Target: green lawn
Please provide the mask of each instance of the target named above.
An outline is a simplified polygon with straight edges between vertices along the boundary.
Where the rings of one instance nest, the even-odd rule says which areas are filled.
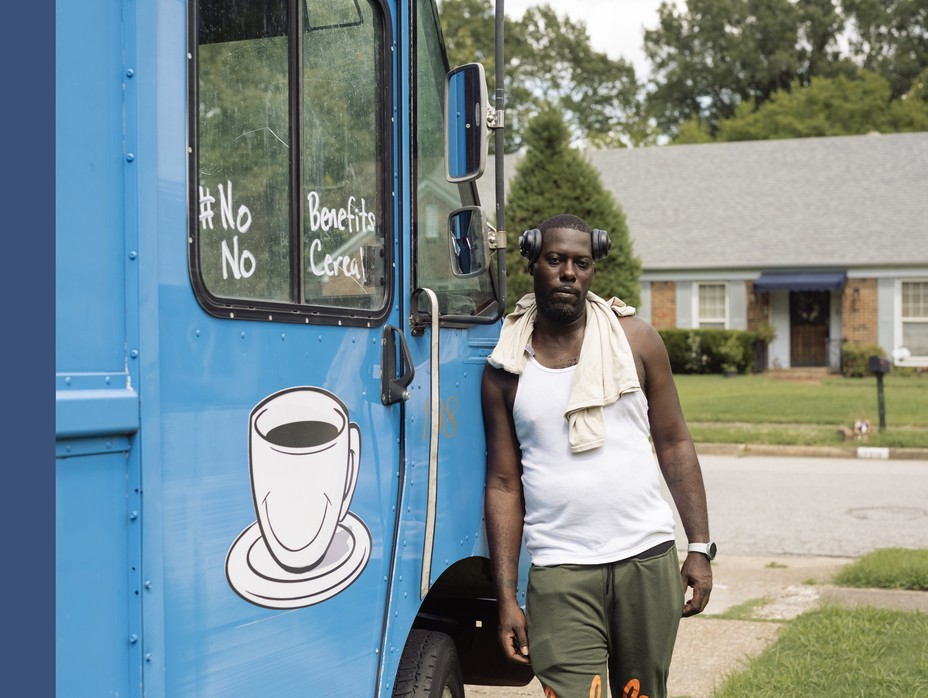
[[[684,413],[696,442],[766,444],[829,445],[859,445],[857,441],[843,442],[838,435],[839,426],[852,427],[856,419],[867,418],[873,430],[865,445],[891,447],[928,447],[928,377],[885,376],[884,383],[885,432],[880,433],[876,378],[853,379],[836,376],[817,382],[777,380],[761,374],[728,377],[713,375],[679,375],[675,377]]]
[[[789,623],[774,645],[749,663],[746,669],[731,676],[715,694],[715,698],[781,698],[785,696],[809,696],[833,698],[872,696],[914,697],[928,695],[928,615],[920,612],[903,612],[871,608],[851,609],[827,607],[801,615]]]
[[[848,587],[898,589],[928,592],[928,550],[918,550],[898,548],[887,548],[875,551],[860,558],[840,571],[834,580],[835,584]]]
[[[789,622],[775,643],[741,670],[730,675],[713,698],[779,698],[783,696],[819,696],[833,698],[871,696],[928,697],[928,615],[922,612],[905,612],[865,607],[854,609],[827,606],[804,614]],[[928,589],[928,550],[894,549],[878,550],[857,560],[839,573],[834,582],[842,586],[919,590]]]

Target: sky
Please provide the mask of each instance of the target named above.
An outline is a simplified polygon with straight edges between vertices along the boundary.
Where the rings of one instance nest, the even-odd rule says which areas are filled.
[[[648,64],[643,51],[643,27],[653,28],[657,26],[657,10],[662,0],[504,0],[504,14],[513,19],[521,18],[527,7],[545,4],[549,5],[560,15],[566,14],[574,21],[581,20],[585,22],[593,48],[606,53],[613,58],[623,57],[633,65],[639,79],[649,74]],[[685,7],[685,0],[674,0],[677,7]]]

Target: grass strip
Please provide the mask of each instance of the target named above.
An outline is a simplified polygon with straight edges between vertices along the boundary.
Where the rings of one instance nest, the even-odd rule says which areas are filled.
[[[763,607],[771,602],[770,597],[761,597],[750,599],[739,604],[732,606],[722,613],[718,614],[705,614],[717,619],[747,621],[757,621],[758,619],[755,614],[758,609]]]
[[[928,550],[918,550],[898,548],[888,548],[878,550],[863,556],[840,571],[833,580],[835,584],[847,587],[879,588],[924,591],[928,591]]]
[[[850,452],[860,446],[902,448],[928,448],[928,429],[908,428],[899,428],[880,434],[876,431],[866,440],[841,440],[837,428],[817,425],[792,424],[744,423],[713,423],[690,421],[688,425],[694,441],[700,443],[826,446],[847,448]]]
[[[918,612],[902,612],[871,608],[849,609],[827,606],[798,617],[786,626],[777,641],[742,670],[730,676],[715,694],[713,698],[781,698],[785,696],[819,696],[833,698],[869,696],[928,696],[928,615]]]

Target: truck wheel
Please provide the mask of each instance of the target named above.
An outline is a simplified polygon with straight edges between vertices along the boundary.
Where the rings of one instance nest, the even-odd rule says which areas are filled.
[[[454,643],[447,634],[435,631],[413,630],[406,643],[397,673],[393,694],[394,698],[464,698],[462,671]]]

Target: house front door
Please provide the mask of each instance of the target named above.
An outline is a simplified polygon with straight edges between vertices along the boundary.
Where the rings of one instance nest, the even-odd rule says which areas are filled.
[[[791,366],[796,367],[827,366],[827,346],[829,331],[830,303],[830,295],[828,291],[792,291],[790,295],[790,308]]]

